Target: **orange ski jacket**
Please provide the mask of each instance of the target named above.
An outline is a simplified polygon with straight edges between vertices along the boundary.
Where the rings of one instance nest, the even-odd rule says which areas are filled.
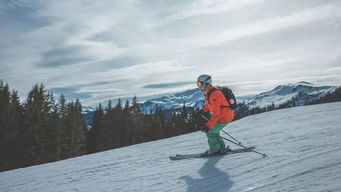
[[[219,90],[217,90],[212,93],[211,94],[209,98],[208,99],[207,93],[209,93],[211,89],[216,88],[215,86],[211,85],[207,88],[207,89],[205,93],[205,103],[203,107],[203,111],[205,112],[210,111],[211,113],[211,117],[208,122],[204,124],[209,128],[213,128],[214,126],[217,122],[224,123],[230,122],[233,120],[234,116],[233,110],[229,107],[225,107],[230,105],[229,104],[226,99],[222,92]],[[226,106],[224,107],[221,106]]]

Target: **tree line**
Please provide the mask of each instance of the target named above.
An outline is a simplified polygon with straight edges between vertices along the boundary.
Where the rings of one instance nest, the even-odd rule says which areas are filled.
[[[86,153],[86,126],[82,113],[81,115],[82,108],[81,104],[78,100],[67,103],[62,94],[57,102],[52,93],[47,91],[42,84],[34,86],[23,103],[20,102],[17,91],[10,91],[9,86],[1,81],[0,84],[0,171],[40,164],[64,159],[81,155]]]
[[[35,85],[28,94],[27,98],[24,102],[20,102],[18,92],[14,90],[10,90],[9,86],[0,80],[0,171],[41,164],[61,160],[78,156],[135,144],[174,136],[196,131],[196,127],[194,126],[195,116],[188,115],[185,107],[179,112],[174,112],[171,119],[166,119],[162,109],[159,106],[154,113],[146,114],[142,113],[136,95],[131,102],[128,99],[123,106],[121,99],[113,106],[110,100],[105,108],[100,103],[94,112],[92,128],[88,129],[82,112],[82,106],[79,100],[68,102],[62,93],[57,100],[52,92],[47,91],[43,84]]]
[[[164,112],[161,107],[157,107],[155,111],[148,114],[143,114],[136,96],[130,101],[127,99],[123,105],[121,98],[114,106],[110,100],[104,108],[100,103],[94,112],[91,128],[87,128],[84,116],[82,113],[82,106],[79,100],[68,102],[62,93],[57,100],[52,92],[47,91],[43,85],[35,85],[28,94],[27,98],[24,102],[20,102],[18,92],[14,90],[10,90],[8,85],[0,80],[0,171],[2,171],[61,160],[78,156],[131,145],[175,136],[188,133],[199,130],[203,119],[200,117],[199,112],[192,109],[189,112],[184,103],[182,109],[177,111],[174,110],[171,117],[166,119]],[[298,98],[293,98],[280,106],[275,106],[274,103],[264,108],[258,108],[249,109],[247,106],[240,104],[235,112],[235,120],[251,115],[283,108],[292,107],[300,105]],[[337,101],[341,101],[341,87],[337,87],[336,91],[310,103],[313,104]]]
[[[107,107],[103,108],[101,104],[96,108],[94,113],[92,127],[87,133],[87,139],[88,143],[86,152],[91,153],[140,143],[167,138],[191,132],[198,130],[195,115],[189,115],[184,104],[181,111],[179,112],[174,111],[170,119],[166,119],[164,112],[161,107],[157,107],[155,111],[148,114],[142,113],[140,105],[136,96],[132,98],[131,104],[127,99],[123,107],[121,99],[120,98],[114,107],[110,100]],[[198,114],[194,110],[192,114]]]

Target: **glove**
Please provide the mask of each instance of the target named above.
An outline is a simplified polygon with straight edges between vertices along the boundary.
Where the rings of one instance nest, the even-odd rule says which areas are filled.
[[[204,124],[201,128],[201,131],[207,133],[209,131],[209,127],[208,127],[205,125]]]

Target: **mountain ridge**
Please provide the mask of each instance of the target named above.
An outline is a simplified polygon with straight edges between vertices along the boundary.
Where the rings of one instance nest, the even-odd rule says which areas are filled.
[[[279,108],[284,105],[293,106],[302,106],[315,101],[327,94],[336,90],[336,86],[316,85],[312,83],[304,81],[301,81],[297,83],[291,83],[283,85],[279,85],[272,89],[272,90],[253,95],[240,96],[236,95],[238,106],[236,112],[240,114],[247,114],[247,111],[258,108],[266,108],[270,106]],[[180,92],[149,99],[144,102],[140,103],[142,113],[147,114],[154,113],[157,107],[161,107],[163,110],[166,118],[171,118],[173,111],[180,112],[182,109],[184,105],[188,113],[191,114],[194,109],[200,109],[204,103],[204,97],[198,88],[194,88]],[[83,106],[83,112],[89,128],[91,128],[93,113],[94,115],[95,108]]]
[[[336,87],[334,86],[318,86],[308,82],[302,81],[295,84],[279,85],[273,89],[269,91],[260,93],[256,95],[252,96],[247,96],[245,97],[236,95],[238,103],[247,105],[250,108],[260,107],[260,108],[269,106],[273,103],[277,106],[286,102],[292,99],[296,96],[303,96],[300,99],[299,105],[303,105],[314,100],[318,99],[326,94],[334,91]],[[141,104],[142,111],[146,113],[155,110],[156,106],[160,107],[163,109],[181,109],[185,102],[186,107],[199,108],[203,105],[204,101],[204,97],[198,88],[194,88],[196,89],[187,90],[183,92],[175,94],[147,100]]]

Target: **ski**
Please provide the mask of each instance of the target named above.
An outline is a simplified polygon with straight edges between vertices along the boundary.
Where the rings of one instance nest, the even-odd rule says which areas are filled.
[[[170,160],[179,160],[186,159],[199,158],[203,158],[212,157],[223,156],[238,153],[250,152],[256,148],[253,146],[251,147],[244,148],[238,149],[234,149],[223,154],[217,155],[203,155],[202,153],[188,154],[177,154],[174,156],[169,156]]]

